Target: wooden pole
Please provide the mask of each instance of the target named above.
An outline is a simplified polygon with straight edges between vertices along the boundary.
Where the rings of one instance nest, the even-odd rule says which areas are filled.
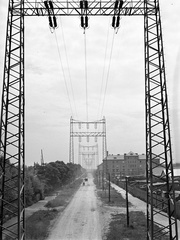
[[[110,201],[110,172],[109,174],[109,203]]]
[[[128,176],[126,176],[126,206],[127,220],[127,227],[129,227],[129,212],[128,199]]]

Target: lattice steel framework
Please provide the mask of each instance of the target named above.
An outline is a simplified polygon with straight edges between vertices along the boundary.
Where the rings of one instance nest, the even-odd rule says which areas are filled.
[[[98,144],[92,145],[90,146],[89,144],[88,146],[86,145],[79,144],[79,153],[78,162],[83,168],[83,164],[82,160],[84,156],[86,156],[92,158],[93,156],[94,165],[96,169],[97,165],[99,165],[98,152]]]
[[[90,170],[95,169],[95,154],[87,155],[89,154],[83,154],[82,157],[82,163],[83,163],[82,167],[86,169],[92,169]]]
[[[119,16],[144,16],[145,67],[146,120],[146,144],[147,166],[147,239],[162,239],[165,232],[169,237],[169,239],[178,239],[173,176],[172,154],[168,110],[165,68],[160,13],[159,0],[135,0],[119,1],[89,1],[81,5],[79,1],[68,0],[64,1],[48,1],[49,5],[37,0],[9,0],[4,69],[0,135],[1,133],[0,148],[1,159],[0,166],[0,172],[1,190],[0,188],[1,207],[0,238],[10,235],[12,239],[25,239],[24,218],[24,16],[48,16],[50,20],[55,22],[54,17],[59,16],[80,16],[86,19],[91,16],[112,16],[113,20],[113,26],[118,27]],[[160,166],[165,170],[164,177],[160,179],[166,184],[166,197],[163,207],[157,206],[157,209],[153,206],[155,197],[153,193],[154,169]],[[70,162],[74,162],[73,155],[73,139],[76,135],[73,131],[73,125],[75,122],[71,117],[70,128]],[[163,226],[156,222],[156,217],[159,213],[168,221]],[[16,222],[8,226],[5,222],[7,216],[15,216]],[[164,229],[163,233],[153,226],[156,224]],[[12,197],[7,199],[7,192],[12,192]],[[104,144],[104,153],[106,154],[106,144]],[[155,159],[159,158],[160,162],[156,163]],[[8,173],[13,172],[11,179]],[[81,137],[88,136],[85,132]],[[48,10],[47,6],[53,8]]]
[[[6,235],[13,239],[24,239],[25,228],[24,225],[24,212],[25,208],[24,203],[24,1],[18,3],[19,11],[18,15],[15,15],[13,9],[14,2],[9,0],[9,9],[7,23],[6,47],[5,50],[4,77],[3,84],[2,103],[1,110],[1,122],[0,133],[1,137],[0,142],[0,152],[1,156],[0,173],[1,186],[0,193],[1,200],[0,239],[3,239]],[[13,216],[14,220],[13,224],[6,224],[5,219]]]
[[[145,1],[144,27],[145,51],[145,81],[146,103],[146,142],[147,170],[147,200],[148,232],[148,239],[162,239],[163,234],[168,233],[169,239],[177,239],[177,223],[173,216],[176,216],[176,210],[174,186],[171,143],[170,132],[168,108],[168,104],[166,82],[165,66],[163,46],[161,23],[159,1],[152,1],[154,2]],[[166,183],[166,196],[163,200],[163,206],[161,200],[156,206],[157,208],[153,207],[156,198],[156,194],[153,194],[154,190],[153,182],[158,179],[155,174],[156,170],[160,165],[164,169],[164,177],[159,177],[159,181]],[[158,213],[166,218],[166,226],[158,224],[156,219]],[[151,16],[148,9],[153,6],[156,10],[155,13]],[[164,233],[157,231],[154,226],[155,224],[161,227],[164,231]],[[161,162],[156,162],[158,157]],[[164,187],[159,187],[159,189],[164,189]]]
[[[102,138],[102,158],[104,159],[106,156],[107,149],[106,134],[106,125],[105,116],[103,119],[96,121],[82,121],[74,120],[71,116],[70,123],[70,139],[69,158],[69,162],[73,162],[74,164],[74,139],[77,138],[79,139],[79,142],[81,142],[82,138],[86,138],[88,143],[90,138],[94,138],[94,139],[96,143],[98,138]],[[86,148],[91,147],[93,146],[86,146]],[[85,131],[83,128],[85,125]],[[93,126],[93,132],[91,126]]]

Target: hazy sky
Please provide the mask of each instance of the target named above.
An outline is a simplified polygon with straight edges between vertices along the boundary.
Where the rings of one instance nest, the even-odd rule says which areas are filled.
[[[47,17],[25,17],[25,60],[26,128],[26,164],[30,166],[34,162],[40,162],[40,154],[42,148],[45,162],[60,160],[68,162],[69,156],[70,117],[83,121],[87,120],[86,107],[85,62],[85,46],[83,30],[81,29],[79,17],[58,17],[59,27],[54,34],[50,31]],[[129,16],[121,18],[121,27],[116,35],[111,27],[111,17],[89,17],[89,27],[85,33],[87,50],[86,54],[87,60],[87,81],[88,103],[89,120],[99,120],[104,115],[106,119],[107,141],[108,152],[112,154],[123,153],[131,151],[139,153],[145,153],[145,120],[144,67],[144,34],[143,17],[136,17]],[[173,148],[173,157],[174,161],[180,162],[180,152],[179,148],[180,134],[180,111],[179,100],[180,87],[179,83],[180,77],[180,4],[179,0],[160,0],[163,34],[170,113],[171,132]],[[2,92],[2,86],[7,9],[8,0],[1,0],[0,5],[0,92]],[[102,116],[98,112],[102,80],[103,78],[103,91],[105,87],[105,83],[108,78],[108,84],[103,112]],[[67,83],[73,114],[71,110],[66,88]],[[71,90],[70,78],[72,83],[73,94]],[[79,143],[75,141],[75,145],[76,149]],[[99,108],[102,109],[102,101]],[[113,37],[114,43],[112,48]],[[110,57],[112,52],[111,63]]]

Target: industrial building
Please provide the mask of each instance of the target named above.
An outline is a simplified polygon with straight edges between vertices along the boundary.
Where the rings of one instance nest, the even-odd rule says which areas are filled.
[[[129,153],[119,154],[116,155],[110,154],[109,153],[105,159],[103,159],[103,163],[98,166],[98,171],[100,172],[104,172],[104,174],[109,173],[110,173],[112,177],[117,177],[119,178],[127,176],[137,176],[142,175],[140,176],[145,176],[146,172],[146,155],[144,154],[133,153],[131,150]],[[159,164],[160,159],[157,159],[153,162]]]

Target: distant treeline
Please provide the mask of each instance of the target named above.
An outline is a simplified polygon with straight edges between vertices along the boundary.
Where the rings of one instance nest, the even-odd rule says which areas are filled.
[[[25,176],[25,195],[26,205],[30,205],[34,202],[41,200],[39,199],[44,199],[44,195],[46,195],[54,191],[59,188],[63,185],[67,184],[75,180],[78,176],[82,175],[83,171],[84,171],[82,167],[81,166],[76,164],[70,163],[65,164],[63,161],[57,161],[55,162],[51,162],[47,164],[43,165],[36,164],[35,163],[33,167],[26,167]]]
[[[80,165],[71,163],[66,164],[62,161],[58,161],[54,162],[51,162],[43,165],[35,164],[32,166],[25,167],[25,207],[29,206],[38,201],[44,199],[45,196],[61,187],[63,185],[65,185],[73,181],[78,177],[83,174],[84,170]],[[6,178],[10,180],[9,181],[4,190],[5,194],[6,201],[12,203],[8,206],[16,208],[17,201],[13,201],[18,198],[17,193],[18,186],[17,177],[18,171],[15,165],[10,163],[10,161],[6,161],[6,173],[5,182]],[[7,211],[7,220],[8,219],[13,216],[13,211],[11,215],[11,209],[5,209],[5,216]],[[2,167],[3,160],[0,156],[0,164]],[[2,178],[0,178],[0,189],[2,186]],[[2,176],[2,168],[0,168],[0,176]],[[0,210],[0,216],[1,214],[1,208]],[[0,194],[1,196],[1,191]]]

